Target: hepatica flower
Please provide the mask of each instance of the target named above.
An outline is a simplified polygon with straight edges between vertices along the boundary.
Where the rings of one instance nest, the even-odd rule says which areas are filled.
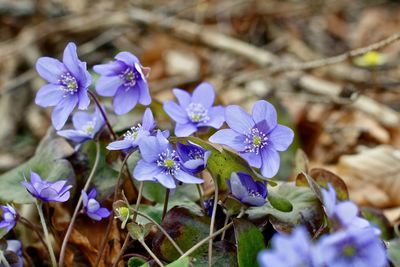
[[[233,196],[243,203],[252,206],[261,206],[265,203],[265,199],[267,195],[267,188],[265,182],[258,181],[254,181],[252,177],[246,173],[240,172],[237,173],[233,172],[229,181],[228,179],[227,182],[228,186]]]
[[[318,251],[317,251],[319,266],[336,267],[360,267],[364,266],[373,267],[380,267],[387,266],[386,252],[383,244],[372,228],[367,228],[359,229],[353,228],[345,231],[340,231],[333,234],[322,237],[317,247]]]
[[[1,205],[0,207],[2,211],[2,220],[0,223],[0,228],[6,229],[4,230],[7,232],[8,232],[15,227],[16,222],[17,214],[15,210],[12,206],[9,205],[5,206]]]
[[[296,227],[290,235],[284,234],[275,234],[272,239],[272,250],[267,250],[261,251],[258,255],[258,261],[261,267],[299,267],[303,266],[312,267],[317,266],[314,262],[314,248],[309,236],[305,228],[301,227]]]
[[[221,106],[212,106],[215,99],[215,93],[211,84],[204,82],[197,86],[192,95],[181,89],[174,89],[173,92],[177,99],[178,99],[179,105],[172,101],[168,101],[164,103],[164,109],[169,116],[176,122],[175,131],[175,135],[179,137],[189,136],[202,127],[212,127],[217,129],[221,127],[225,120],[224,115],[224,108]]]
[[[35,101],[37,105],[44,107],[55,106],[51,117],[53,126],[57,130],[61,129],[76,106],[80,109],[87,109],[90,102],[87,92],[88,88],[92,81],[92,79],[86,67],[86,63],[79,60],[77,55],[76,46],[74,43],[69,43],[65,49],[62,62],[56,59],[48,57],[42,57],[37,60],[36,65],[36,69],[40,76],[48,82],[48,84],[44,85],[37,93]]]
[[[125,133],[122,140],[115,141],[109,144],[107,147],[108,150],[125,150],[134,149],[138,147],[139,142],[142,138],[150,135],[155,127],[155,123],[153,115],[150,109],[151,108],[147,108],[143,116],[142,122],[133,127]]]
[[[193,173],[197,173],[202,171],[205,169],[208,158],[211,154],[211,152],[206,150],[200,146],[192,143],[188,141],[188,144],[177,143],[177,152],[182,162],[182,167],[187,171]]]
[[[95,72],[99,74],[100,76],[96,83],[96,91],[99,95],[109,97],[114,96],[113,104],[115,113],[119,115],[124,114],[132,110],[138,102],[144,105],[148,105],[151,103],[151,99],[147,82],[138,58],[129,52],[121,52],[116,55],[115,60],[106,64],[95,65],[93,68]]]
[[[269,178],[274,176],[278,171],[280,164],[280,159],[278,151],[285,151],[293,141],[294,134],[291,129],[283,125],[277,124],[277,116],[275,108],[271,104],[263,100],[255,102],[251,116],[240,107],[235,105],[227,106],[225,112],[226,121],[230,129],[224,129],[220,130],[210,137],[209,140],[214,143],[226,145],[239,152],[242,157],[252,166],[257,168],[261,168],[262,175]]]
[[[94,220],[99,221],[103,218],[107,218],[111,214],[109,210],[103,207],[101,207],[99,202],[95,199],[97,194],[96,189],[94,188],[87,194],[83,189],[82,191],[83,205],[83,209],[86,214],[91,218]]]
[[[93,139],[98,132],[102,129],[105,124],[104,118],[102,117],[101,112],[97,107],[93,113],[83,112],[77,112],[73,115],[72,119],[73,125],[75,129],[62,130],[57,132],[57,134],[66,138],[76,143],[81,143]]]
[[[25,175],[24,177],[25,181],[22,182],[22,184],[32,196],[44,202],[65,202],[69,199],[70,195],[69,190],[73,187],[70,185],[66,185],[66,180],[60,180],[55,182],[51,182],[42,180],[40,176],[36,173],[31,171],[30,174],[30,182],[27,181]]]
[[[357,205],[350,201],[344,201],[336,204],[336,191],[329,182],[328,186],[328,190],[322,189],[323,201],[324,207],[329,219],[333,221],[334,223],[338,223],[339,229],[340,227],[347,228],[362,228],[371,227],[370,223],[366,220],[358,216],[359,211]]]
[[[150,136],[142,139],[139,144],[139,148],[142,158],[135,167],[134,172],[134,176],[137,180],[142,181],[148,180],[153,181],[157,181],[167,188],[172,189],[176,187],[175,180],[185,183],[201,183],[204,181],[187,172],[182,167],[182,162],[176,151],[160,131],[158,131],[156,136]]]

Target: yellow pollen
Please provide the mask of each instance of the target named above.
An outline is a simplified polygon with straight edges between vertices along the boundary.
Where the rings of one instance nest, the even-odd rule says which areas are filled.
[[[262,141],[261,137],[256,135],[256,136],[253,137],[253,145],[256,146],[260,146],[262,142]]]
[[[343,250],[343,254],[348,257],[350,257],[354,256],[355,252],[356,254],[356,249],[352,246],[348,245],[346,246],[345,246]]]
[[[165,162],[164,161],[166,167],[168,168],[172,168],[173,167],[175,162],[173,161],[175,160],[170,159],[166,159]]]
[[[127,218],[129,215],[129,209],[126,207],[121,207],[117,209],[117,211],[120,217],[123,218]]]

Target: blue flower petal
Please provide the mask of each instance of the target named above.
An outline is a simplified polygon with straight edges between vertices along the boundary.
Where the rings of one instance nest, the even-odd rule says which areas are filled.
[[[174,132],[177,137],[184,137],[189,136],[195,132],[197,131],[197,127],[192,123],[189,122],[184,124],[178,123],[176,124]]]
[[[126,88],[122,85],[117,91],[117,92],[114,98],[113,104],[114,110],[117,115],[122,115],[127,113],[133,109],[136,105],[138,101],[139,97],[139,92],[133,88]]]
[[[132,144],[133,146],[132,140],[117,140],[119,141],[115,141],[109,144],[108,144],[106,148],[109,150],[122,150],[129,149],[133,147]]]
[[[192,102],[194,103],[198,103],[202,104],[205,109],[206,109],[210,108],[213,104],[215,100],[215,92],[213,87],[210,83],[204,82],[197,86],[193,92],[192,97]]]
[[[294,137],[294,134],[292,130],[288,127],[281,125],[277,125],[268,135],[268,137],[277,151],[283,151],[287,150],[287,149],[293,141]]]
[[[262,160],[261,173],[264,176],[268,178],[275,176],[279,169],[280,164],[280,160],[279,153],[275,150],[268,147],[264,147],[261,151]]]
[[[64,50],[63,58],[63,62],[68,69],[71,74],[76,78],[77,78],[81,77],[83,73],[81,73],[80,64],[80,60],[78,59],[77,52],[77,48],[75,44],[71,42],[70,41]]]
[[[100,76],[97,81],[96,84],[95,88],[97,93],[102,96],[114,96],[116,93],[119,87],[123,84],[123,80],[118,76]]]
[[[42,86],[36,95],[35,102],[38,105],[42,107],[46,107],[53,106],[57,105],[63,99],[64,93],[65,92],[60,89],[60,85],[51,84],[47,84],[43,86]]]
[[[173,88],[173,93],[177,99],[179,103],[179,104],[182,108],[186,108],[191,102],[191,97],[189,93],[183,90],[176,88],[174,90]]]
[[[36,69],[40,76],[47,81],[54,84],[59,84],[59,80],[62,74],[64,74],[67,70],[64,65],[63,63],[56,59],[48,57],[42,57],[37,60],[36,65]]]
[[[236,131],[229,129],[223,129],[218,131],[209,138],[209,141],[213,143],[219,144],[226,145],[237,151],[244,151],[245,149],[245,136],[236,132]]]
[[[51,117],[53,126],[56,130],[60,130],[65,124],[69,116],[78,103],[79,98],[75,95],[69,95],[71,96],[64,97],[58,105],[53,109]]]
[[[134,63],[139,63],[139,61],[137,57],[130,53],[125,51],[118,53],[115,57],[115,59],[119,60],[123,62],[129,66],[133,66],[132,67],[136,64]]]
[[[186,112],[183,108],[172,101],[166,101],[163,106],[164,109],[167,114],[174,120],[178,123],[183,124],[187,123],[189,120]]]
[[[268,102],[264,100],[258,100],[254,105],[252,111],[252,116],[254,120],[255,123],[258,123],[264,121],[266,122],[267,126],[266,132],[268,133],[270,130],[274,129],[277,124],[277,114],[275,109],[273,105]]]
[[[251,116],[247,113],[240,107],[236,105],[233,105],[226,107],[225,112],[226,121],[230,128],[241,134],[245,134],[249,133],[254,126],[255,124]]]
[[[196,177],[182,170],[178,170],[175,176],[176,179],[184,183],[192,183],[199,184],[204,182],[204,180]]]

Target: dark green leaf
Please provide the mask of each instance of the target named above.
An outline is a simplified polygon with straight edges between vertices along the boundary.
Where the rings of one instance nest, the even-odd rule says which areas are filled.
[[[257,266],[257,255],[259,251],[265,248],[263,235],[262,234],[257,227],[256,227],[250,222],[243,219],[233,219],[235,236],[237,244],[237,255],[239,267]]]
[[[24,172],[28,180],[30,171],[31,170],[36,172],[44,179],[50,181],[54,181],[62,179],[68,180],[68,184],[73,185],[75,184],[75,175],[71,165],[65,158],[73,154],[74,152],[73,148],[62,138],[56,137],[54,131],[50,130],[39,145],[33,157],[21,165],[5,173],[0,176],[0,200],[4,202],[25,203],[34,203],[34,198],[29,195],[26,190],[21,184],[22,180]]]
[[[189,267],[190,262],[190,258],[189,257],[185,257],[181,259],[179,259],[167,265],[166,267]]]
[[[144,266],[142,265],[146,264],[146,262],[143,258],[135,257],[131,257],[128,262],[128,267],[137,267]]]

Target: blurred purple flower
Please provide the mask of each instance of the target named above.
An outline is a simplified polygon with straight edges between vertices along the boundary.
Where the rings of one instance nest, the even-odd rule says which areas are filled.
[[[48,84],[44,85],[37,93],[35,101],[37,105],[44,107],[55,106],[51,117],[53,126],[57,130],[61,129],[65,124],[69,116],[77,105],[79,109],[83,110],[87,108],[90,102],[87,92],[88,88],[92,82],[92,78],[87,70],[86,63],[79,60],[77,55],[76,46],[74,43],[69,43],[64,50],[63,62],[53,58],[47,57],[42,57],[37,60],[36,65],[36,69],[40,76],[48,82]]]
[[[94,188],[87,194],[83,189],[82,191],[83,205],[83,209],[86,214],[91,218],[94,220],[99,221],[103,218],[105,218],[109,217],[111,213],[110,212],[109,210],[103,207],[101,207],[99,202],[95,199],[97,194],[96,189]]]
[[[23,267],[23,255],[21,242],[18,240],[7,240],[7,247],[4,253],[4,255],[10,267]],[[3,267],[4,265],[0,263],[0,266]]]
[[[208,199],[203,202],[204,206],[204,208],[208,216],[211,217],[212,215],[214,203],[214,201],[211,197],[210,199]]]
[[[242,157],[252,166],[257,168],[261,168],[262,175],[268,178],[273,177],[278,171],[280,164],[280,157],[278,151],[285,151],[293,141],[294,135],[293,131],[289,128],[283,125],[277,124],[277,116],[275,108],[271,104],[263,100],[256,102],[253,108],[251,116],[240,107],[235,105],[227,106],[225,112],[226,122],[231,129],[224,129],[220,130],[210,137],[208,140],[214,143],[226,145],[239,152]]]
[[[211,152],[205,149],[200,146],[189,141],[187,144],[177,143],[176,145],[178,154],[182,161],[182,168],[189,172],[193,173],[197,173],[203,171],[206,167],[207,162],[208,158],[211,154]]]
[[[233,196],[243,203],[252,206],[261,206],[265,203],[265,199],[267,195],[267,191],[266,182],[254,181],[252,177],[246,173],[240,172],[236,173],[232,171],[231,178],[227,182],[229,188]]]
[[[101,76],[96,83],[96,90],[99,95],[109,97],[114,96],[113,104],[115,113],[119,115],[127,113],[133,109],[138,102],[144,105],[148,105],[151,103],[151,99],[148,86],[145,75],[137,57],[128,52],[120,52],[115,57],[116,60],[106,64],[94,65],[93,70]]]
[[[387,266],[386,252],[382,241],[378,237],[372,228],[351,228],[344,231],[339,231],[330,235],[323,236],[318,242],[316,255],[318,255],[318,260],[319,266],[336,267],[365,266],[372,267],[380,267]]]
[[[15,210],[12,206],[8,205],[7,206],[1,205],[0,207],[2,211],[2,220],[0,223],[0,228],[5,228],[6,233],[7,233],[12,229],[14,228],[16,224],[17,214]]]
[[[76,143],[81,143],[93,139],[98,132],[102,129],[105,124],[105,122],[100,110],[96,107],[95,111],[93,113],[83,112],[77,112],[73,115],[72,119],[73,125],[75,129],[62,130],[57,132],[57,134],[70,140]]]
[[[134,176],[136,180],[143,181],[147,180],[152,181],[157,181],[167,188],[172,189],[176,187],[175,179],[184,183],[203,183],[203,180],[193,176],[182,169],[182,163],[177,153],[169,142],[159,130],[156,136],[150,136],[143,138],[139,144],[139,148],[142,158],[137,164],[134,170]]]
[[[182,137],[191,135],[201,127],[212,127],[218,129],[221,127],[225,120],[224,113],[224,107],[220,106],[212,106],[215,99],[215,94],[213,86],[209,83],[203,82],[194,89],[192,96],[182,89],[174,89],[173,92],[177,99],[178,99],[179,105],[172,101],[168,101],[164,103],[164,109],[169,116],[176,122],[175,131],[175,136]]]
[[[126,132],[123,137],[125,139],[112,142],[107,147],[108,150],[125,150],[134,149],[138,147],[139,142],[142,138],[150,135],[155,127],[156,123],[155,123],[153,115],[150,109],[151,108],[147,108],[144,113],[142,120],[142,124],[138,124]]]
[[[290,235],[284,234],[275,234],[272,239],[272,249],[265,250],[261,251],[258,255],[258,262],[261,267],[296,267],[303,266],[312,267],[317,266],[314,261],[314,247],[311,241],[308,233],[305,228],[301,227],[296,227]]]
[[[323,205],[327,214],[329,218],[334,224],[337,223],[338,228],[364,228],[372,226],[367,220],[362,218],[358,216],[359,211],[357,205],[350,201],[344,201],[336,204],[336,192],[332,185],[328,182],[328,190],[322,189],[323,201]]]
[[[60,180],[55,182],[51,182],[42,180],[40,176],[31,170],[30,175],[30,182],[27,181],[25,175],[24,176],[25,181],[22,182],[22,184],[32,196],[44,202],[65,202],[69,199],[70,195],[69,189],[73,187],[70,185],[66,185],[66,180]]]

